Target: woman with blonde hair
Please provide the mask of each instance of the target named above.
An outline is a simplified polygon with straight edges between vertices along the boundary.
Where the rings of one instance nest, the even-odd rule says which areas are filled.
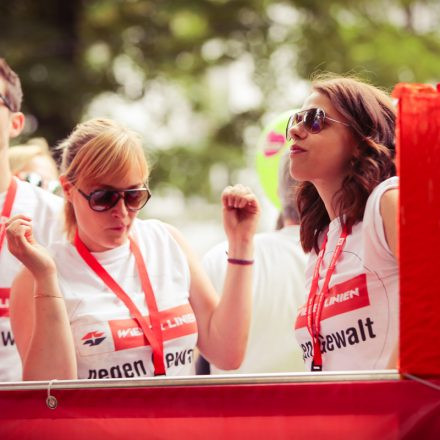
[[[391,100],[387,94],[375,87],[354,79],[337,77],[316,79],[312,84],[312,92],[306,100],[302,109],[291,117],[287,126],[287,139],[291,140],[290,155],[290,169],[292,177],[301,182],[297,195],[301,221],[300,233],[303,250],[312,253],[306,271],[306,286],[309,293],[307,301],[298,314],[295,327],[297,339],[302,349],[307,368],[313,371],[330,370],[361,370],[395,367],[398,341],[399,306],[399,271],[397,257],[397,227],[398,183],[394,161],[395,151],[395,111]]]
[[[12,289],[11,318],[16,341],[23,363],[23,379],[31,380],[126,377],[137,377],[155,375],[186,375],[194,373],[193,349],[196,345],[206,358],[225,369],[237,368],[244,356],[250,317],[253,240],[260,207],[253,194],[243,186],[227,187],[222,194],[224,228],[229,239],[228,272],[221,301],[217,301],[215,292],[196,257],[177,230],[157,220],[140,220],[136,218],[138,212],[149,200],[148,167],[138,136],[110,120],[96,119],[78,125],[69,137],[62,143],[63,153],[61,182],[64,191],[66,240],[53,245],[49,253],[33,240],[31,221],[22,215],[9,221],[8,238],[10,251],[27,267],[16,280]]]
[[[58,177],[58,171],[56,163],[51,154],[47,142],[42,138],[32,138],[26,144],[13,146],[8,151],[8,156],[11,172],[20,179],[53,193],[58,193],[60,187]]]

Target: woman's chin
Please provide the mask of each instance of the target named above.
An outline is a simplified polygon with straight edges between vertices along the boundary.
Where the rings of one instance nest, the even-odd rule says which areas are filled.
[[[291,167],[290,169],[290,174],[292,178],[298,182],[302,182],[310,180],[309,177],[311,177],[307,175],[299,170],[293,170]]]
[[[125,244],[126,243],[128,239],[128,235],[126,234],[124,234],[124,235],[114,239],[113,241],[112,239],[113,247],[117,247]]]
[[[122,235],[110,237],[107,237],[102,244],[102,247],[108,250],[110,250],[118,247],[123,245],[127,242],[128,238],[128,234],[122,234]]]

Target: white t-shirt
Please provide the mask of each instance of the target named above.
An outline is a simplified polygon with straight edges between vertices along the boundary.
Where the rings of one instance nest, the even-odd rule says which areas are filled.
[[[329,284],[329,292],[325,300],[322,314],[320,334],[323,370],[362,370],[387,368],[393,350],[398,342],[399,304],[399,273],[398,264],[386,241],[380,209],[381,198],[385,191],[398,187],[398,177],[393,177],[379,184],[368,198],[362,222],[355,225],[338,260]],[[295,326],[297,340],[301,346],[307,371],[311,369],[313,354],[312,342],[307,326],[305,303],[298,314]],[[335,219],[329,224],[327,245],[320,271],[318,288],[321,289],[325,276],[341,232],[340,219]],[[307,266],[306,277],[307,292],[309,292],[317,257],[313,251]],[[325,234],[320,237],[321,245]]]
[[[61,214],[63,203],[63,199],[30,184],[17,179],[17,191],[11,213],[11,217],[18,214],[24,214],[32,218],[33,232],[36,240],[45,247],[61,235]],[[9,300],[10,288],[15,277],[22,268],[21,264],[8,250],[6,237],[0,252],[0,381],[18,381],[22,379],[21,370],[21,362],[11,330],[9,314]],[[0,213],[5,202],[6,192],[2,192],[0,196]]]
[[[56,262],[61,290],[64,296],[74,339],[78,368],[78,379],[88,379],[153,376],[155,371],[152,362],[152,351],[140,328],[123,302],[103,282],[84,261],[73,245],[63,241],[52,244],[51,249]],[[136,219],[132,227],[132,235],[139,247],[144,259],[159,311],[164,342],[164,361],[167,375],[194,375],[194,350],[197,340],[197,325],[195,316],[189,302],[190,273],[186,257],[163,223],[156,220],[140,220]],[[128,243],[111,250],[92,254],[130,297],[143,315],[148,318],[148,309],[133,255]]]
[[[268,373],[294,371],[304,371],[304,364],[302,360],[301,350],[294,340],[293,320],[299,306],[305,301],[305,269],[307,258],[301,247],[299,239],[299,226],[287,226],[283,230],[255,235],[254,243],[253,302],[251,324],[248,343],[244,360],[239,369],[226,371],[217,368],[211,364],[211,374],[260,373]],[[217,292],[222,293],[227,266],[227,243],[220,243],[207,253],[203,260],[203,264]]]

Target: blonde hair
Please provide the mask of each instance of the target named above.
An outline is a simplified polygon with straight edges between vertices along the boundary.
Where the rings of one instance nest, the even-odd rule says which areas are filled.
[[[13,146],[8,151],[8,157],[11,171],[15,176],[26,167],[32,159],[38,156],[44,156],[48,158],[53,165],[55,170],[57,170],[57,165],[50,152],[49,147],[44,138],[31,138],[26,144]]]
[[[112,180],[117,181],[133,171],[139,171],[144,182],[148,180],[149,172],[148,164],[138,135],[132,131],[111,120],[97,118],[78,124],[68,138],[61,142],[58,147],[63,151],[61,169],[62,175],[72,184],[78,187],[88,184],[98,183],[103,180]],[[75,213],[71,203],[65,198],[65,228],[68,238],[72,241],[77,225]]]

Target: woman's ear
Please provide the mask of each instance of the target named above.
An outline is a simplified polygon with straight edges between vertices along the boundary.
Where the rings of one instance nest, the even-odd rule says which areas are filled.
[[[70,202],[72,202],[71,197],[72,199],[72,193],[74,188],[73,184],[69,181],[65,175],[60,175],[59,179],[64,195],[65,199],[69,201]]]
[[[9,136],[10,138],[14,138],[18,136],[22,131],[24,126],[25,118],[23,113],[19,112],[14,112],[11,117],[9,131]]]

